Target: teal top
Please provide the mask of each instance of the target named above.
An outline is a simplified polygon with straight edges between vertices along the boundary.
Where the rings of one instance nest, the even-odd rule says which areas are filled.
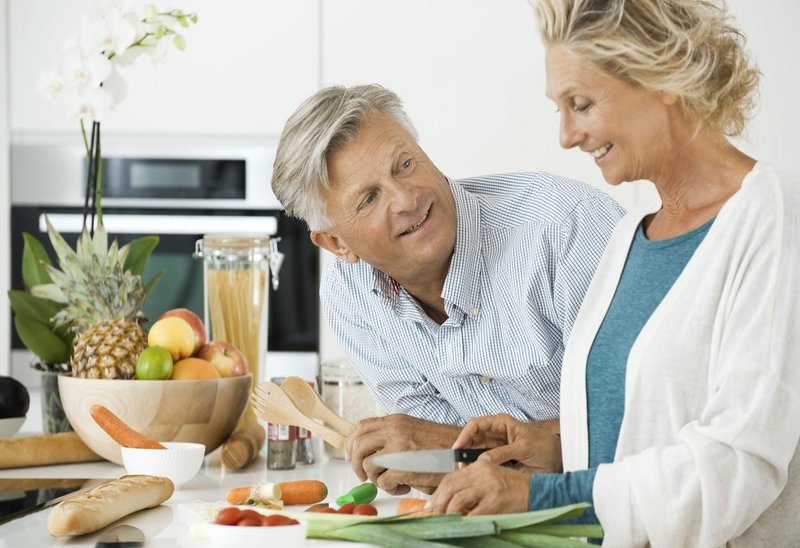
[[[589,446],[589,469],[559,474],[534,474],[530,481],[529,510],[536,510],[580,502],[593,502],[592,489],[598,464],[613,462],[620,426],[624,412],[626,367],[629,353],[641,330],[681,273],[713,223],[713,219],[689,233],[665,240],[653,241],[647,239],[642,225],[638,227],[629,251],[616,291],[590,350],[586,367],[587,411]],[[597,523],[597,517],[591,508],[577,522]]]

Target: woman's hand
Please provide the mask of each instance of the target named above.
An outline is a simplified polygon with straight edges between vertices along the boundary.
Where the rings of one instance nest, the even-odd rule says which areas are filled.
[[[528,511],[528,503],[530,475],[510,468],[492,464],[484,460],[475,462],[461,469],[448,474],[443,479],[426,506],[442,513],[457,513],[473,515],[482,514],[520,512]]]
[[[562,472],[561,442],[559,436],[532,423],[521,422],[507,414],[492,415],[470,420],[460,433],[453,446],[458,449],[463,448],[488,447],[493,448],[480,455],[479,459],[499,464],[511,460],[515,460],[522,465],[519,469],[531,473]]]

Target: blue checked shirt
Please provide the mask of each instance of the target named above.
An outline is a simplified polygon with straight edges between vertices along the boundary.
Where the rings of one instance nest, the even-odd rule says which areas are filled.
[[[560,371],[565,343],[599,259],[623,210],[611,197],[583,183],[539,172],[490,176],[449,182],[455,198],[457,221],[455,248],[442,293],[448,318],[441,326],[429,318],[415,299],[389,277],[361,260],[353,265],[336,259],[324,271],[320,293],[328,323],[366,384],[388,412],[406,414],[441,423],[459,424],[478,416],[507,412],[520,420],[557,418],[558,414]]]

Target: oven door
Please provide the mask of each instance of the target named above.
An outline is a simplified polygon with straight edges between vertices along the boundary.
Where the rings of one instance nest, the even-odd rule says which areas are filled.
[[[188,308],[203,318],[203,262],[192,257],[196,241],[206,234],[218,233],[233,234],[261,233],[281,237],[279,246],[285,257],[279,276],[281,286],[269,296],[269,351],[318,352],[318,253],[309,240],[305,226],[275,210],[239,211],[178,210],[162,211],[105,208],[103,220],[111,238],[116,238],[121,246],[146,234],[158,235],[160,239],[148,262],[144,277],[145,282],[160,271],[165,272],[148,297],[144,310],[147,321],[145,328],[164,311],[180,307]],[[82,214],[80,208],[46,208],[14,206],[12,210],[12,264],[12,288],[22,289],[21,268],[23,245],[22,232],[29,232],[37,236],[51,255],[51,260],[56,261],[46,234],[45,215],[70,245],[74,246],[82,227]],[[12,375],[33,386],[38,380],[29,366],[31,356],[17,336],[12,324]]]

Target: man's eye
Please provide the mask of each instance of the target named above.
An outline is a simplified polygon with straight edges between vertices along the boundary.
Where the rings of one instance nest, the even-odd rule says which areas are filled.
[[[403,162],[402,163],[400,167],[403,170],[410,168],[412,163],[412,161],[409,157],[409,159],[407,159]]]
[[[359,205],[358,209],[360,210],[364,208],[374,202],[376,198],[376,194],[375,192],[371,192],[366,196],[365,197]]]

